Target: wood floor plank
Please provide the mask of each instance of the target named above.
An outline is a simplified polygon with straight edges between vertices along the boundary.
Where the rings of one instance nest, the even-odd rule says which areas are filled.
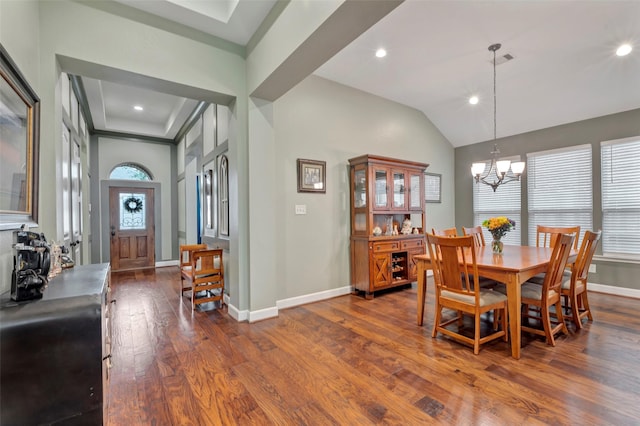
[[[593,293],[589,295],[595,321],[586,323],[580,331],[570,324],[570,335],[558,337],[556,347],[548,346],[541,337],[523,334],[522,359],[511,359],[508,343],[497,341],[484,345],[476,357],[470,348],[442,336],[431,338],[433,294],[429,285],[424,326],[415,325],[416,288],[384,292],[370,301],[354,294],[280,311],[279,317],[254,323],[238,323],[227,315],[226,308],[192,311],[189,298],[180,296],[178,268],[170,267],[153,270],[118,273],[112,275],[113,296],[118,301],[112,305],[113,348],[109,387],[108,425],[257,425],[478,424],[556,424],[560,425],[593,424],[640,425],[640,369],[636,368],[640,353],[640,316],[636,315],[640,300]],[[490,316],[483,321],[483,327],[490,327]]]

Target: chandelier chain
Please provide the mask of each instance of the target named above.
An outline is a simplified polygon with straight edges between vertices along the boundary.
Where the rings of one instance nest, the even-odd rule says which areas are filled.
[[[493,91],[494,121],[494,141],[497,137],[497,112],[496,89],[496,52],[497,48],[493,50]]]

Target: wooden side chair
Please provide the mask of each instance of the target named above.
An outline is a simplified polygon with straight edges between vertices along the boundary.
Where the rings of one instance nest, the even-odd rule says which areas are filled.
[[[568,234],[574,236],[573,250],[577,250],[578,242],[580,235],[580,226],[568,227],[558,227],[541,225],[537,225],[536,242],[536,247],[554,247],[558,237],[564,234]],[[545,274],[543,273],[535,276],[529,279],[529,282],[541,285],[543,283]],[[571,274],[569,266],[565,272],[565,279],[569,279]]]
[[[546,341],[550,346],[555,346],[554,335],[561,331],[568,336],[568,330],[565,324],[562,311],[561,296],[561,288],[564,280],[563,275],[575,236],[562,234],[557,237],[553,251],[542,286],[528,282],[521,286],[522,304],[525,305],[524,317],[537,319],[542,322],[543,330],[526,325],[521,326],[522,330],[535,334],[546,336]],[[539,309],[539,316],[531,314],[528,306],[534,306]],[[552,306],[556,308],[554,314],[556,320],[552,326],[550,315]]]
[[[507,324],[507,298],[504,294],[490,290],[480,288],[478,281],[478,272],[473,237],[469,236],[457,237],[447,237],[432,235],[427,235],[427,239],[433,270],[436,287],[436,309],[432,337],[435,338],[439,332],[473,347],[474,354],[478,354],[480,345],[502,337],[504,341],[508,341]],[[501,312],[502,328],[481,338],[481,315],[490,311]],[[470,338],[446,327],[456,321],[460,324],[463,312],[474,316],[474,337]],[[456,310],[456,316],[452,319],[443,319],[441,311],[445,308]],[[463,263],[459,264],[459,259],[463,259]]]
[[[439,230],[434,229],[436,228],[432,228],[432,234],[437,235],[435,236],[458,237],[457,233],[457,229],[454,227],[445,229]]]
[[[593,321],[587,295],[587,279],[591,262],[601,237],[601,231],[593,232],[587,230],[585,234],[576,260],[572,266],[572,271],[570,280],[564,280],[562,285],[561,294],[566,301],[564,306],[570,308],[572,320],[578,329],[582,329],[582,318],[587,317],[589,321]]]
[[[224,280],[223,249],[207,249],[201,250],[193,251],[191,257],[191,273],[189,278],[191,283],[191,295],[192,309],[195,310],[198,304],[215,301],[221,301],[221,307],[224,303],[223,299],[224,293]],[[205,292],[204,296],[199,294]]]
[[[190,284],[193,278],[191,262],[192,258],[192,252],[199,250],[204,250],[208,248],[206,244],[191,244],[189,245],[180,245],[179,250],[179,260],[181,276],[181,295],[183,295],[185,291],[191,290],[191,286]],[[185,283],[185,280],[189,281],[189,283]]]

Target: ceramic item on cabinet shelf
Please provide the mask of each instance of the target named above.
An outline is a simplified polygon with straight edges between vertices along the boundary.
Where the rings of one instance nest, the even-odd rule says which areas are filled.
[[[373,229],[373,235],[376,236],[380,236],[382,233],[381,227],[377,226]]]
[[[419,234],[419,230],[416,226],[414,229],[413,227],[413,234]]]
[[[393,235],[393,216],[388,216],[386,222],[386,226],[385,235],[389,236],[392,235]]]
[[[392,235],[397,235],[399,234],[398,229],[398,225],[396,224],[394,224],[393,227]]]
[[[409,219],[405,219],[403,222],[401,231],[400,232],[401,234],[406,235],[411,234],[412,231],[411,222]]]

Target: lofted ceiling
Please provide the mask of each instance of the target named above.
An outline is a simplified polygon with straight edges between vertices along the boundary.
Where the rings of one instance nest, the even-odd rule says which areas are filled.
[[[496,66],[497,105],[496,130],[498,138],[633,109],[640,108],[640,1],[569,1],[557,0],[465,1],[407,0],[318,69],[316,75],[404,104],[422,111],[455,147],[493,139],[494,127],[492,54],[487,46],[501,42],[502,48],[496,52],[499,59],[507,53],[514,58]],[[184,0],[118,0],[127,5],[179,22],[244,46],[276,1],[270,0],[211,1]],[[95,123],[93,104],[103,97],[105,124],[115,126],[143,122],[142,115],[135,115],[125,106],[143,102],[143,93],[125,88],[113,87],[121,109],[119,117],[107,106],[112,84],[97,84],[102,89],[89,96]],[[155,115],[148,128],[169,129],[174,125],[160,118],[181,116],[178,105],[190,105],[185,99],[168,99],[166,107]],[[614,50],[623,42],[631,43],[635,48],[628,56],[617,57]],[[374,52],[381,47],[387,50],[387,57],[377,58]],[[198,9],[198,5],[220,6],[218,11]],[[478,105],[470,105],[467,99],[473,94],[479,97]],[[156,98],[151,103],[158,105],[166,101]]]

